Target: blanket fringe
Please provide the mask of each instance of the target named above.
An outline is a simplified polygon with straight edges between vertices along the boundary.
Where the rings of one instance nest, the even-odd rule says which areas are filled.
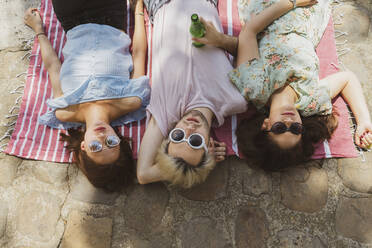
[[[13,131],[14,131],[18,116],[19,113],[21,100],[23,96],[25,85],[25,83],[26,79],[29,75],[27,71],[19,73],[15,77],[15,79],[19,79],[18,81],[19,83],[15,88],[9,91],[10,94],[17,94],[19,95],[15,100],[14,104],[10,108],[8,112],[4,117],[7,121],[6,123],[2,125],[2,126],[7,128],[5,132],[0,138],[0,152],[4,152],[12,135]],[[26,53],[20,58],[20,61],[27,59],[29,62],[31,55],[32,51],[30,50]],[[33,39],[27,41],[25,47],[30,47],[30,49],[32,45]]]

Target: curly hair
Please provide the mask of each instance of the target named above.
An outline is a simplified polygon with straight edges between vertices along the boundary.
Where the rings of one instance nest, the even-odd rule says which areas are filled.
[[[205,153],[202,158],[198,165],[194,166],[188,163],[181,158],[177,157],[173,157],[168,154],[168,150],[169,140],[164,140],[161,145],[156,156],[155,161],[162,172],[164,177],[173,186],[179,186],[183,188],[189,188],[197,184],[204,182],[210,172],[215,166],[216,163],[213,156],[209,153]]]
[[[105,165],[95,163],[92,159],[90,159],[85,151],[81,150],[81,143],[84,139],[85,132],[79,129],[68,129],[68,135],[61,132],[61,140],[67,142],[66,148],[73,153],[73,161],[84,174],[93,186],[101,188],[107,192],[118,192],[132,183],[135,176],[134,159],[133,161],[132,151],[129,143],[130,139],[121,136],[117,129],[114,129],[116,133],[121,140],[120,147],[120,154],[118,159],[113,163]]]
[[[317,115],[309,117],[302,117],[302,121],[305,131],[302,135],[300,142],[293,147],[286,149],[281,148],[277,143],[272,140],[268,133],[261,130],[261,126],[265,118],[266,117],[258,113],[253,120],[243,120],[239,125],[236,131],[239,149],[245,157],[253,159],[260,168],[266,171],[279,171],[289,167],[292,167],[309,160],[315,151],[314,144],[329,139],[336,128],[338,123],[337,119],[338,113],[334,110],[332,114],[328,115]]]

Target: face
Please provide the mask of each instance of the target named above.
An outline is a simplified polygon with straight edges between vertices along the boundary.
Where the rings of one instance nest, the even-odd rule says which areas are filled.
[[[206,119],[202,113],[196,110],[192,110],[184,115],[184,116],[177,124],[174,128],[180,128],[185,130],[186,136],[187,139],[191,134],[195,133],[199,133],[203,136],[208,148],[209,140],[209,134],[210,128]],[[199,149],[194,149],[189,146],[187,142],[183,142],[177,143],[170,142],[168,149],[168,154],[173,157],[178,157],[184,159],[188,163],[195,166],[199,164],[203,156],[205,151],[203,148]]]
[[[105,164],[109,164],[115,162],[119,158],[120,152],[120,145],[113,147],[107,146],[106,141],[107,136],[117,136],[114,130],[110,125],[103,123],[97,123],[85,131],[84,141],[81,142],[81,149],[86,152],[89,158],[92,159],[95,163],[104,165]],[[91,152],[89,148],[89,144],[93,141],[99,141],[103,146],[101,151],[97,152]]]
[[[302,124],[301,118],[297,110],[294,106],[286,105],[288,106],[282,106],[275,108],[271,108],[269,118],[266,118],[263,123],[261,129],[266,131],[270,130],[273,124],[277,122],[282,122],[289,128],[291,124],[297,122]],[[289,131],[280,134],[276,134],[272,132],[267,133],[276,144],[283,149],[288,149],[293,147],[298,144],[301,139],[302,134],[296,135]]]

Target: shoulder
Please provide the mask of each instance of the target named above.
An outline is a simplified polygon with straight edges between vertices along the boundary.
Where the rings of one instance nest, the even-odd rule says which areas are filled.
[[[131,110],[135,110],[140,108],[142,104],[142,102],[141,98],[137,97],[126,97],[119,100],[119,104],[122,106],[126,106],[125,107]]]
[[[55,112],[56,117],[59,121],[64,122],[71,122],[78,121],[77,107],[76,105],[72,105],[62,109],[57,109]]]

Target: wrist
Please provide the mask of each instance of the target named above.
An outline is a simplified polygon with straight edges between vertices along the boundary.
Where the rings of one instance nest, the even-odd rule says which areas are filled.
[[[45,36],[46,38],[46,36],[45,32],[39,32],[37,33],[36,33],[35,37],[39,39],[39,36]]]
[[[35,34],[44,33],[44,28],[43,27],[39,27],[34,29]]]
[[[297,3],[296,0],[290,0],[288,1],[292,4],[293,8],[293,9],[297,7]]]

